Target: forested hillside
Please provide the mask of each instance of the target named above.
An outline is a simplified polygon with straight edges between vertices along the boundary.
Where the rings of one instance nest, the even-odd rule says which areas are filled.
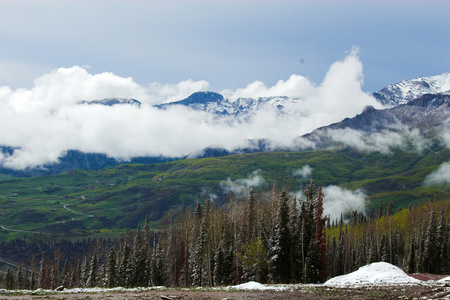
[[[130,164],[97,171],[84,171],[76,170],[50,176],[4,180],[0,180],[0,201],[2,208],[0,215],[0,240],[40,234],[42,239],[63,237],[68,238],[93,237],[112,237],[129,228],[133,229],[148,216],[153,225],[160,220],[166,211],[176,212],[194,208],[196,202],[202,202],[208,197],[221,206],[230,195],[241,193],[249,188],[261,191],[270,189],[272,185],[284,186],[294,193],[304,188],[312,177],[319,186],[340,186],[343,190],[354,191],[359,189],[367,201],[361,200],[367,211],[377,209],[380,202],[391,202],[394,211],[432,198],[443,199],[450,197],[450,187],[446,185],[424,185],[426,177],[443,162],[450,160],[450,150],[437,144],[422,153],[395,150],[390,154],[374,153],[364,153],[349,149],[338,151],[269,152],[233,155],[219,158],[189,159],[165,163],[145,165]]]
[[[273,190],[259,194],[251,191],[246,199],[229,198],[221,208],[208,199],[202,204],[198,203],[195,209],[176,215],[166,215],[165,226],[155,230],[147,220],[144,226],[115,241],[94,240],[81,254],[74,243],[72,249],[66,248],[66,254],[58,247],[49,252],[42,251],[32,260],[24,260],[21,265],[6,272],[4,282],[5,288],[55,288],[61,285],[65,287],[122,286],[126,287],[156,285],[173,286],[217,286],[234,284],[251,280],[274,283],[323,282],[328,278],[353,271],[366,264],[378,261],[385,261],[396,265],[408,272],[426,272],[444,274],[450,273],[450,200],[429,201],[422,205],[403,209],[392,215],[390,203],[368,216],[356,211],[346,225],[342,220],[331,220],[323,215],[323,190],[310,182],[303,191],[303,200],[288,196],[288,190]],[[14,242],[3,244],[1,249],[11,248]]]

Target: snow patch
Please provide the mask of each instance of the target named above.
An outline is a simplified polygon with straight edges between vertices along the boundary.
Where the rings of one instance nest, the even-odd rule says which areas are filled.
[[[443,278],[439,280],[438,281],[438,282],[445,283],[450,283],[450,276],[448,276]]]
[[[287,286],[281,285],[264,285],[260,283],[253,281],[252,281],[238,285],[225,287],[224,289],[227,290],[270,290],[279,291],[291,289]]]
[[[332,286],[336,287],[341,286],[376,285],[405,284],[421,284],[420,280],[411,277],[399,268],[391,264],[384,262],[377,262],[361,267],[357,271],[344,275],[335,277],[325,282],[324,286]]]

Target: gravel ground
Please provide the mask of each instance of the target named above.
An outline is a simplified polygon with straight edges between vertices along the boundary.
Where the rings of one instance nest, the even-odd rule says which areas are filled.
[[[289,291],[239,291],[209,290],[202,289],[196,290],[191,289],[187,290],[172,289],[140,291],[122,291],[90,293],[43,293],[39,294],[35,293],[21,294],[7,293],[0,293],[0,299],[161,299],[165,300],[184,299],[273,299],[362,299],[360,300],[372,299],[450,299],[450,284],[423,284],[425,285],[403,286],[377,286],[353,288],[332,288],[321,286],[298,286],[294,287]]]

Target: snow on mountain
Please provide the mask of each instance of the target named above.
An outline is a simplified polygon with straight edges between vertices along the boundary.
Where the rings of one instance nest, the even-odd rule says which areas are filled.
[[[439,75],[428,77],[421,77],[414,79],[404,80],[398,83],[390,85],[377,92],[373,93],[373,96],[386,107],[392,107],[407,103],[412,100],[427,94],[450,94],[450,72],[446,72],[446,73]]]
[[[269,108],[276,109],[281,111],[286,105],[300,101],[299,99],[285,96],[250,98],[239,98],[234,101],[225,98],[220,94],[213,92],[196,92],[187,98],[180,101],[157,105],[156,107],[164,109],[172,106],[179,105],[186,106],[194,110],[204,111],[219,115],[226,115],[235,116],[246,115],[264,108]]]
[[[410,277],[402,270],[396,266],[385,262],[377,262],[361,267],[356,271],[348,274],[332,278],[325,282],[323,285],[337,287],[352,286],[365,285],[380,285],[403,284],[417,284],[421,282],[420,280]]]
[[[131,98],[110,98],[106,99],[89,101],[79,101],[78,104],[99,105],[113,106],[114,105],[133,105],[139,107],[140,107],[141,103],[141,102]]]

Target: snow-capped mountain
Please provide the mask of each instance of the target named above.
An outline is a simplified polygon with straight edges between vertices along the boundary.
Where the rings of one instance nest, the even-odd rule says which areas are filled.
[[[239,98],[234,101],[225,98],[220,94],[213,92],[197,92],[183,100],[159,105],[155,107],[163,109],[173,106],[178,105],[186,106],[194,110],[204,111],[219,115],[225,115],[236,116],[245,115],[254,112],[263,108],[271,107],[281,111],[288,103],[298,102],[299,99],[285,96],[250,98]]]
[[[185,106],[198,111],[204,111],[218,115],[240,116],[249,114],[263,108],[269,108],[276,109],[282,112],[283,108],[288,107],[292,104],[297,103],[302,100],[296,98],[292,98],[285,96],[250,98],[239,98],[233,101],[224,97],[220,94],[213,92],[196,92],[187,98],[179,101],[159,105],[155,107],[163,109],[176,105]],[[398,83],[389,85],[381,90],[372,94],[377,100],[387,108],[391,108],[400,105],[405,104],[412,100],[427,94],[450,94],[450,71],[444,74],[428,77],[421,77],[414,79],[405,80]]]
[[[110,98],[106,99],[89,101],[79,101],[78,104],[99,105],[113,106],[114,105],[133,105],[139,107],[140,107],[141,103],[141,102],[131,98]]]
[[[407,103],[411,100],[418,98],[426,94],[450,94],[450,72],[446,72],[446,73],[439,75],[427,77],[421,77],[414,79],[404,80],[398,83],[390,85],[377,92],[373,93],[373,96],[386,107],[393,107]]]

